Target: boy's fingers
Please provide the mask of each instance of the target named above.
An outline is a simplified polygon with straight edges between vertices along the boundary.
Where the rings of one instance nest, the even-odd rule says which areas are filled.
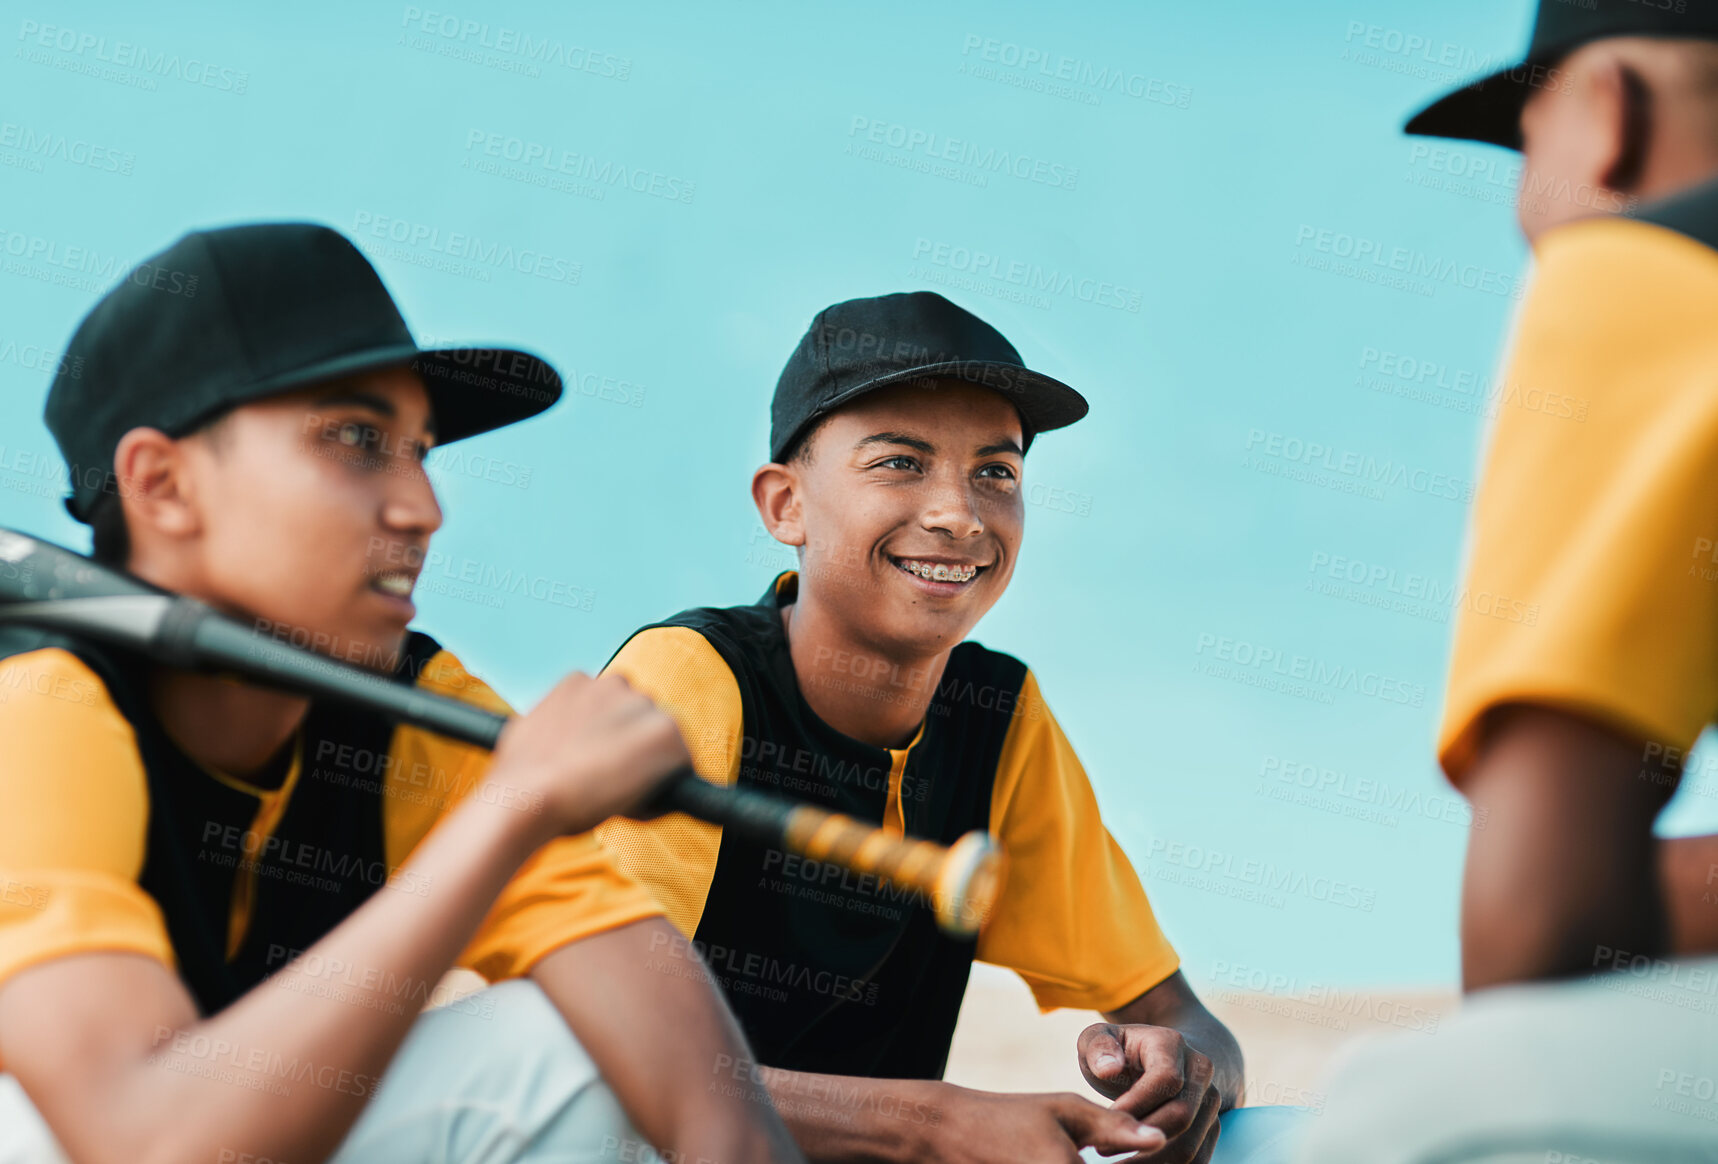
[[[1077,1042],[1077,1049],[1082,1071],[1090,1084],[1107,1095],[1116,1095],[1118,1085],[1126,1082],[1127,1054],[1118,1029],[1110,1024],[1094,1024],[1083,1031]]]
[[[1137,1074],[1125,1090],[1114,1097],[1112,1106],[1142,1118],[1175,1099],[1186,1087],[1189,1071],[1188,1048],[1180,1033],[1169,1028],[1135,1028],[1130,1048]]]
[[[1057,1119],[1079,1147],[1090,1147],[1105,1155],[1127,1152],[1151,1152],[1160,1149],[1167,1141],[1162,1130],[1141,1123],[1123,1111],[1102,1107],[1076,1095],[1061,1096],[1056,1106]]]

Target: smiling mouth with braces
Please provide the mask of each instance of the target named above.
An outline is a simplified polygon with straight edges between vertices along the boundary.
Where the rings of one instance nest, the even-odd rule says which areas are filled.
[[[980,571],[980,567],[969,565],[954,565],[926,562],[909,559],[898,559],[896,564],[900,569],[928,581],[963,583],[971,581]]]

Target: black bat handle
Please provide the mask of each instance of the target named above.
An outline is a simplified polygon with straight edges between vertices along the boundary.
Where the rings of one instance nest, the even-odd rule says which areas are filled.
[[[274,641],[224,617],[202,603],[181,597],[174,599],[155,636],[156,657],[169,664],[189,668],[230,667],[313,696],[369,706],[393,718],[493,751],[509,719],[497,713],[402,684],[333,659],[323,660],[296,647]],[[665,782],[647,806],[651,813],[680,812],[778,844],[792,807],[784,802],[751,797],[737,800],[732,794],[699,778],[690,766],[681,767]]]

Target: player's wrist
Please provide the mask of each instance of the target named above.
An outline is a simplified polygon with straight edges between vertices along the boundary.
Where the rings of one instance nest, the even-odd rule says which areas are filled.
[[[885,1158],[910,1164],[917,1161],[942,1159],[948,1154],[945,1140],[947,1129],[959,1122],[950,1119],[950,1110],[970,1094],[966,1089],[936,1080],[891,1080],[886,1083],[890,1096],[878,1096],[879,1101],[873,1108],[872,1126],[873,1138]]]
[[[584,829],[566,827],[564,815],[549,797],[541,782],[531,779],[530,774],[514,769],[492,766],[485,779],[468,795],[460,809],[483,821],[499,850],[517,855],[520,863],[538,848],[556,836]]]

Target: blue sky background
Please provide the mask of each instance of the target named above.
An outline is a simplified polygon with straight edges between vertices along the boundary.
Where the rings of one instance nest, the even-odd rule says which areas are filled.
[[[422,339],[511,341],[542,351],[580,388],[544,419],[437,454],[446,521],[419,620],[516,703],[530,704],[566,669],[597,667],[632,628],[690,605],[750,602],[788,559],[764,535],[747,498],[748,474],[764,458],[769,390],[810,316],[833,300],[921,287],[941,291],[1000,326],[1032,364],[1086,392],[1091,419],[1039,441],[1027,462],[1028,540],[1011,590],[975,635],[1032,663],[1193,977],[1241,964],[1326,984],[1453,984],[1462,824],[1431,759],[1449,632],[1446,612],[1373,605],[1414,574],[1447,592],[1458,582],[1465,504],[1436,495],[1472,481],[1484,424],[1460,378],[1490,376],[1511,314],[1527,258],[1509,209],[1509,154],[1478,146],[1432,157],[1398,131],[1418,103],[1526,44],[1526,3],[987,3],[563,5],[508,0],[450,8],[346,1],[247,13],[216,5],[40,4],[14,11],[0,75],[0,523],[87,546],[53,498],[58,461],[39,419],[51,358],[111,278],[192,226],[304,217],[345,229],[371,254]],[[1316,701],[1200,671],[1219,655],[1266,652],[1393,680],[1419,707],[1339,689]],[[1410,472],[1373,496],[1282,476],[1306,443]],[[1403,253],[1422,271],[1458,271],[1403,289],[1317,267],[1348,246]],[[489,146],[582,154],[595,169],[561,190],[511,177]],[[1673,809],[1673,829],[1718,823],[1710,787],[1698,785]],[[561,582],[572,603],[538,601],[494,582],[500,573]],[[1337,783],[1311,806],[1272,798],[1319,769]],[[490,246],[541,256],[546,278],[487,260]],[[1339,557],[1381,580],[1320,593]],[[479,254],[448,255],[453,234],[479,239]]]

